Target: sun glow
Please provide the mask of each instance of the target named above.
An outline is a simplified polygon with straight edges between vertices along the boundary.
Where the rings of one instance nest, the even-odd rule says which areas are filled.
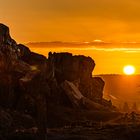
[[[135,72],[135,67],[131,65],[126,65],[128,66],[124,66],[123,71],[126,75],[133,75]]]

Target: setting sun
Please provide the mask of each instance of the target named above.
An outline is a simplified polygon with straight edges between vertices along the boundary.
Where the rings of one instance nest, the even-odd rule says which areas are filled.
[[[126,65],[128,66],[124,66],[123,70],[126,75],[131,75],[135,73],[135,67],[131,65]]]

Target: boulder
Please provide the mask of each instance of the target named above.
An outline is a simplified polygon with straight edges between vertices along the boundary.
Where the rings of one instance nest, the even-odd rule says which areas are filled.
[[[78,108],[79,107],[80,109],[80,103],[82,98],[84,97],[79,90],[73,83],[66,80],[61,84],[61,85],[63,89],[69,98],[73,106],[74,107]]]
[[[79,90],[73,83],[66,80],[61,84],[61,85],[65,92],[69,98],[74,108],[85,108],[89,110],[107,110],[107,108],[104,108],[106,107],[89,99],[83,96]]]
[[[84,97],[82,99],[82,105],[88,110],[101,111],[108,111],[111,109],[109,108],[108,108],[105,106],[99,103],[93,101],[88,98]]]

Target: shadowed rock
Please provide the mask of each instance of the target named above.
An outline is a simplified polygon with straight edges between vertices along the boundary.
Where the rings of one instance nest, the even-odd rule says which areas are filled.
[[[47,95],[48,90],[45,91],[45,90],[47,86],[47,82],[45,82],[46,68],[46,58],[43,56],[32,52],[25,46],[21,44],[18,45],[10,36],[8,27],[2,24],[0,24],[0,75],[1,79],[0,84],[0,105],[7,108],[17,110],[23,112],[27,110],[26,114],[28,112],[36,121],[40,138],[45,139],[46,127],[46,99],[45,95]],[[29,104],[27,104],[27,99],[29,98],[34,101],[34,105],[32,106],[36,107],[36,116],[31,113],[27,111],[30,110],[31,110]],[[44,85],[44,87],[41,86]]]

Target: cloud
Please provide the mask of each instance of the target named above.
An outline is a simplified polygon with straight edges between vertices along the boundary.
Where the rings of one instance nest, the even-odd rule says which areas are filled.
[[[86,50],[84,51],[96,51],[113,52],[117,52],[134,53],[139,53],[140,51],[140,43],[133,43],[135,42],[129,43],[112,43],[98,42],[92,43],[88,42],[82,43],[75,42],[71,43],[65,42],[66,43],[62,42],[42,42],[38,43],[29,43],[26,45],[32,48],[38,48],[43,49],[41,48],[55,50],[56,48],[61,50],[74,51],[82,50],[82,51]]]

